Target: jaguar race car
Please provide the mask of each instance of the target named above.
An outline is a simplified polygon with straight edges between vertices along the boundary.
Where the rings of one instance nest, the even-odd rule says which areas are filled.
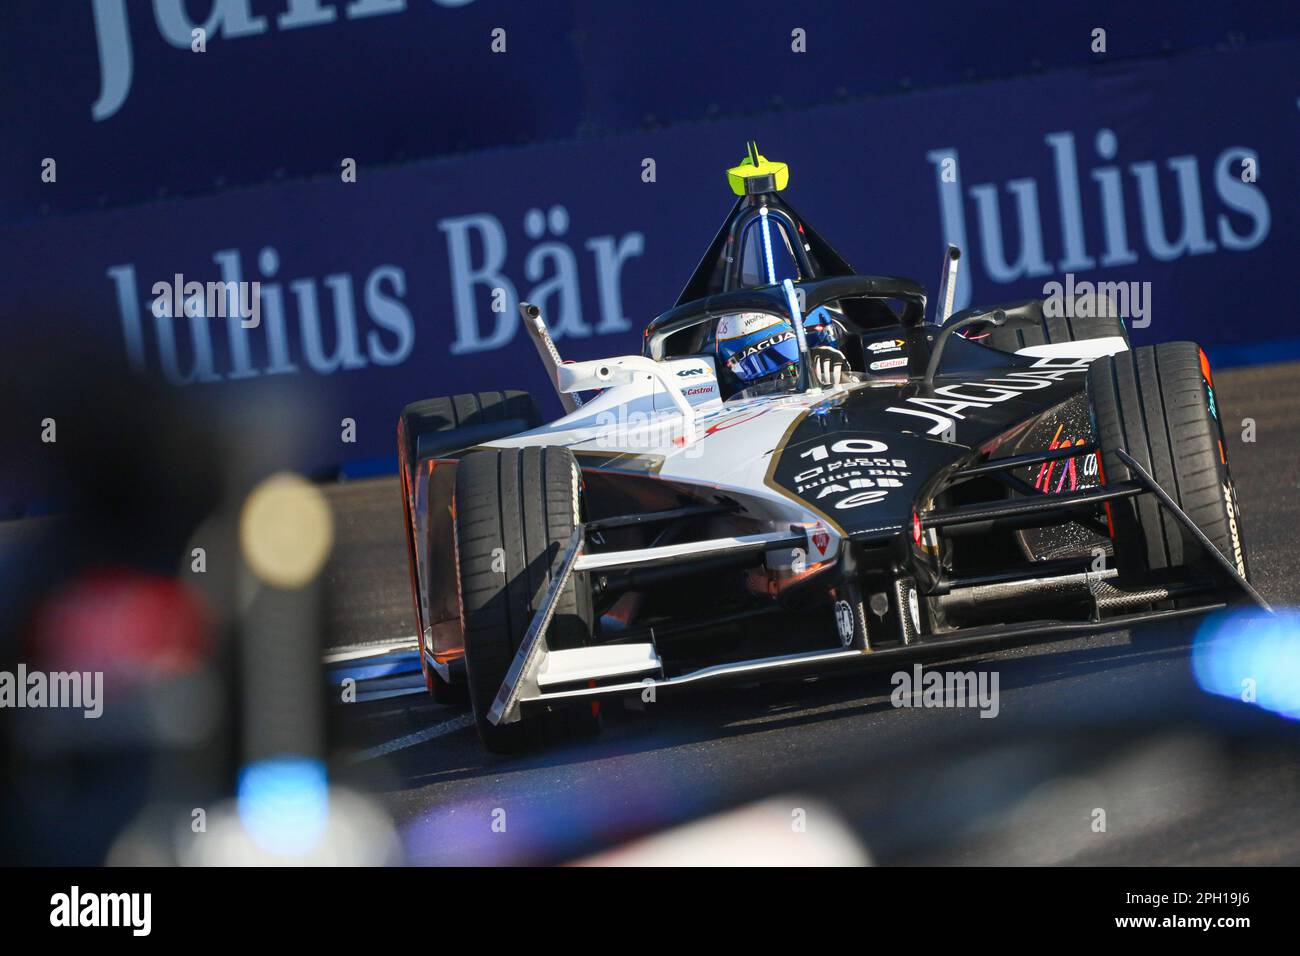
[[[526,392],[484,392],[416,402],[404,410],[398,428],[402,495],[415,611],[426,682],[437,700],[471,706],[484,745],[498,753],[597,729],[601,703],[629,696],[649,703],[680,689],[811,676],[855,667],[904,664],[1002,642],[1023,643],[1196,615],[1239,601],[1264,602],[1252,587],[1213,379],[1204,351],[1185,341],[1130,349],[1123,317],[1107,302],[1031,300],[950,314],[961,251],[948,247],[930,321],[924,288],[909,279],[859,275],[783,198],[789,171],[749,145],[745,160],[727,172],[736,202],[675,306],[648,323],[642,353],[568,364],[561,359],[536,306],[519,306],[566,414],[543,424]]]

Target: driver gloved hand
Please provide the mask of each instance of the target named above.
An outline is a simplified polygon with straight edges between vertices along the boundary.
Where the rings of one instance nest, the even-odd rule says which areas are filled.
[[[811,378],[816,386],[821,387],[837,385],[850,377],[850,367],[843,353],[833,347],[820,346],[808,350]]]

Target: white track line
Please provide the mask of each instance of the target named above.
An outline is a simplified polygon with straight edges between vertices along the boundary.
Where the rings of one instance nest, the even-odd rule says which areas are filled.
[[[387,688],[382,690],[366,691],[358,691],[355,703],[385,700],[402,696],[409,696],[419,694],[425,694],[427,690],[422,678],[417,686]]]
[[[381,757],[452,733],[473,726],[474,720],[472,713],[466,713],[427,728],[361,751],[351,756],[349,763],[358,763]]]

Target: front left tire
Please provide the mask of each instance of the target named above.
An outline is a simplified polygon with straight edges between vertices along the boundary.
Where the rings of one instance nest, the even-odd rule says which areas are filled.
[[[421,592],[427,608],[438,608],[448,584],[443,570],[446,535],[451,531],[442,527],[437,535],[431,527],[425,530],[423,541],[419,541],[413,515],[418,466],[422,462],[475,444],[539,426],[541,417],[529,392],[506,390],[452,395],[413,402],[404,408],[398,422],[398,462],[417,628],[421,622]],[[469,705],[468,690],[463,681],[448,681],[420,655],[428,693],[441,705],[462,709]],[[416,574],[418,549],[424,550],[426,575]],[[440,514],[431,519],[431,524],[447,524]]]

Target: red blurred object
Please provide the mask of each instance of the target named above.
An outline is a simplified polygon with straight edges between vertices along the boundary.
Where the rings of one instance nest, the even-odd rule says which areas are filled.
[[[102,671],[107,682],[130,683],[179,677],[201,668],[211,649],[211,616],[200,595],[174,578],[129,569],[109,568],[85,573],[43,601],[34,614],[28,634],[28,647],[33,660],[49,671]]]

